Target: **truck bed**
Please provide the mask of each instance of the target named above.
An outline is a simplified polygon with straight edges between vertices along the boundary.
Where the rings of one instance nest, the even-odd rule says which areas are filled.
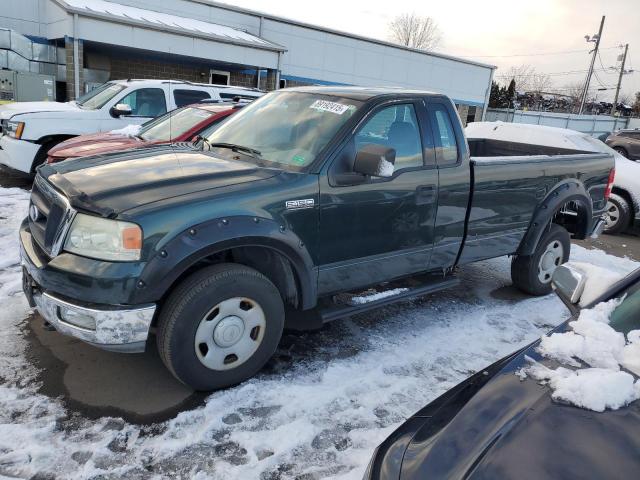
[[[614,163],[613,158],[608,154],[488,139],[469,139],[472,188],[472,194],[468,214],[466,238],[458,263],[463,264],[488,258],[516,253],[538,207],[551,192],[564,182],[574,179],[581,183],[593,199],[592,217],[600,216],[605,208],[604,194],[609,173]],[[584,236],[575,224],[575,210],[581,205],[567,205],[561,214],[564,218],[558,219],[575,237]]]

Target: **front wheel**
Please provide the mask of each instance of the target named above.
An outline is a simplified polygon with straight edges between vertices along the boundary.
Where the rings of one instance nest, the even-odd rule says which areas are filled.
[[[182,282],[169,297],[159,316],[157,339],[159,353],[167,368],[182,382],[197,390],[207,391],[231,386],[246,380],[259,371],[274,353],[281,337],[284,323],[284,307],[279,291],[264,275],[246,266],[234,264],[222,264],[208,267],[195,273]]]
[[[568,261],[571,246],[569,233],[562,227],[552,223],[548,230],[541,238],[534,253],[529,256],[518,256],[513,259],[511,267],[511,274],[514,285],[521,290],[532,295],[546,295],[552,291],[551,282],[553,273],[558,266]]]

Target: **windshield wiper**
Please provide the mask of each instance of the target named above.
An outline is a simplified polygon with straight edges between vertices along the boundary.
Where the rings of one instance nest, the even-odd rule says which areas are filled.
[[[260,151],[252,148],[240,145],[229,143],[221,142],[215,143],[211,143],[207,140],[202,139],[208,144],[209,149],[214,148],[226,148],[230,149],[235,152],[241,152],[246,153],[254,157],[260,158],[262,155]]]

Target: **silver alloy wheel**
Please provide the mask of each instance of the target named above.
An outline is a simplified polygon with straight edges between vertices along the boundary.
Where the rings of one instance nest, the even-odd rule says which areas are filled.
[[[610,229],[615,228],[620,219],[620,211],[617,205],[609,200],[606,205],[606,209],[605,228]]]
[[[243,297],[234,297],[223,301],[215,306],[201,319],[195,335],[195,349],[197,357],[203,365],[212,370],[226,370],[235,368],[246,362],[256,351],[263,340],[266,326],[266,320],[264,312],[258,303],[251,299]]]
[[[538,279],[543,283],[549,283],[555,270],[562,262],[564,254],[564,250],[561,241],[555,240],[548,244],[540,259],[538,267]]]

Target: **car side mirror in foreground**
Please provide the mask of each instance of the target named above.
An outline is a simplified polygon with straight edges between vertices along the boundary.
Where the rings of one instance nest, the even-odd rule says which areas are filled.
[[[395,149],[375,144],[367,144],[357,152],[353,168],[354,172],[366,175],[381,177],[393,177],[396,152]]]
[[[553,274],[552,281],[552,287],[558,296],[569,309],[573,313],[577,312],[579,308],[578,304],[583,294],[588,277],[585,271],[574,265],[567,263],[557,267]]]
[[[131,106],[127,104],[117,104],[110,109],[110,113],[113,117],[117,118],[121,116],[124,116],[131,115],[132,111]]]

